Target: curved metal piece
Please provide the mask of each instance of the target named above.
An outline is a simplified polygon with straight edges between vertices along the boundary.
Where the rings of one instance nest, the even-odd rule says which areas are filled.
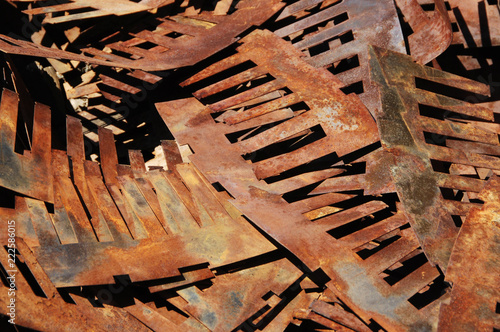
[[[15,179],[18,186],[10,188],[26,195],[42,189],[53,193],[53,200],[33,194],[33,198],[17,197],[15,209],[6,211],[18,222],[20,234],[31,247],[39,264],[56,287],[65,287],[113,283],[113,276],[128,274],[133,282],[179,276],[179,268],[209,263],[212,268],[233,263],[260,255],[276,248],[247,223],[235,209],[226,202],[227,197],[217,192],[191,164],[177,164],[168,172],[153,171],[147,173],[140,157],[133,155],[134,171],[128,165],[119,165],[112,133],[104,128],[100,130],[101,167],[96,163],[85,160],[81,124],[74,118],[68,117],[68,153],[50,149],[50,121],[35,114],[33,148],[29,155],[45,157],[38,159],[37,171],[24,166],[30,173],[12,174],[4,172],[0,178],[1,185],[7,187]],[[4,89],[1,109],[7,114],[0,119],[8,124],[10,118],[17,118],[17,94]],[[15,132],[14,128],[1,124],[0,133],[4,139],[4,153],[9,150],[9,142],[6,138]],[[54,213],[49,213],[44,202],[54,202]],[[43,170],[40,161],[51,160],[52,165]],[[37,105],[37,112],[50,109],[42,105]],[[15,165],[11,160],[4,157],[7,162],[5,167]],[[43,124],[45,131],[38,131]]]
[[[446,50],[452,42],[453,35],[449,16],[445,5],[444,0],[434,0],[435,9],[432,17],[429,17],[419,4],[417,0],[396,0],[396,3],[414,32],[408,38],[410,51],[413,59],[418,63],[425,64],[431,61]]]
[[[488,1],[476,0],[469,1],[451,0],[447,0],[449,7],[448,13],[452,24],[456,24],[459,30],[453,33],[453,44],[462,44],[466,48],[470,48],[496,46],[500,45],[500,18],[499,3],[489,3]],[[425,5],[432,4],[434,0],[417,0],[420,4]]]
[[[446,278],[449,282],[453,282],[453,289],[451,293],[451,300],[449,304],[442,304],[440,314],[439,327],[441,331],[461,330],[490,331],[500,326],[500,319],[498,311],[500,300],[500,292],[498,286],[500,282],[500,228],[498,224],[500,217],[500,181],[498,176],[492,176],[479,196],[484,202],[483,207],[471,209],[459,233],[452,252]],[[474,270],[478,273],[470,273]]]

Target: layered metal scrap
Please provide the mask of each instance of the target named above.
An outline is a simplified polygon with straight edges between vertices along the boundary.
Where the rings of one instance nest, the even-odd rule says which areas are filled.
[[[494,53],[498,43],[498,4],[494,1],[393,0],[125,1],[11,1],[1,4],[36,29],[27,35],[25,28],[0,35],[2,90],[0,102],[0,184],[1,206],[0,300],[3,330],[25,328],[41,331],[468,331],[500,330],[499,283],[500,127]],[[15,252],[9,249],[9,222],[15,221]],[[43,95],[48,82],[53,99]],[[15,298],[15,314],[7,305]],[[16,277],[12,297],[12,270]]]

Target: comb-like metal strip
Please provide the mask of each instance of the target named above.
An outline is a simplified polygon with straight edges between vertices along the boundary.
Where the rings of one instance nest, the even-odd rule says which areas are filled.
[[[500,164],[497,158],[466,149],[455,149],[456,145],[445,146],[436,141],[441,137],[452,139],[457,138],[468,141],[472,144],[482,144],[494,148],[499,146],[498,135],[467,123],[467,116],[471,115],[488,123],[493,120],[493,111],[455,99],[416,88],[416,78],[448,85],[466,91],[482,94],[489,94],[489,88],[482,84],[460,77],[413,63],[410,57],[373,47],[371,51],[372,63],[372,78],[381,85],[383,108],[377,118],[383,147],[394,155],[395,162],[391,168],[398,193],[425,252],[431,262],[445,270],[459,229],[452,220],[451,213],[464,213],[468,209],[454,208],[448,204],[439,188],[480,192],[485,183],[482,179],[459,175],[450,171],[435,171],[431,162],[436,161],[496,170],[500,169]],[[421,112],[422,105],[434,107],[430,110],[437,115],[441,112],[446,112],[443,121]],[[431,133],[431,140],[425,133]],[[403,77],[399,72],[408,73]],[[470,207],[466,201],[464,207]],[[415,168],[421,171],[415,173]]]
[[[0,35],[0,50],[7,53],[20,54],[60,59],[77,60],[102,65],[138,69],[148,71],[158,71],[177,68],[192,65],[221,50],[236,41],[236,37],[253,25],[260,25],[285,5],[278,0],[265,1],[261,0],[243,0],[238,3],[234,12],[225,16],[219,16],[212,13],[204,13],[192,17],[182,16],[166,17],[165,19],[174,21],[180,24],[191,26],[202,26],[192,35],[184,35],[172,38],[164,35],[177,32],[162,28],[134,35],[127,30],[122,32],[125,38],[118,41],[105,43],[103,48],[88,47],[80,50],[90,56],[80,55],[66,51],[58,50]],[[138,46],[150,43],[155,44],[154,49],[145,49]],[[114,51],[116,53],[108,53],[103,49]],[[168,45],[166,47],[159,44]]]
[[[343,212],[327,205],[350,196],[337,193],[324,194],[322,203],[318,200],[290,204],[280,196],[284,193],[272,191],[272,186],[287,179],[283,172],[326,156],[332,159],[330,165],[340,161],[332,153],[343,156],[375,144],[378,137],[369,138],[365,131],[373,129],[373,121],[355,96],[345,96],[338,89],[340,85],[335,77],[322,69],[315,69],[300,59],[301,54],[269,32],[255,31],[243,39],[237,54],[213,65],[185,81],[183,85],[201,84],[213,75],[248,60],[263,68],[274,78],[292,94],[297,94],[308,109],[295,111],[294,117],[267,127],[254,123],[262,131],[249,138],[240,141],[229,137],[237,129],[227,122],[223,112],[219,123],[210,114],[250,99],[224,95],[224,108],[217,102],[207,107],[194,99],[186,99],[156,104],[160,114],[180,144],[188,144],[194,152],[189,159],[213,182],[219,182],[235,199],[232,203],[260,228],[292,252],[311,270],[322,269],[332,280],[327,286],[366,322],[372,318],[386,328],[395,328],[427,322],[436,323],[435,309],[437,302],[419,311],[406,300],[425,286],[410,275],[415,284],[405,289],[393,288],[380,278],[379,273],[418,250],[419,244],[412,229],[398,229],[407,222],[400,210],[392,221],[387,217],[380,217],[381,226],[359,230],[359,236],[367,240],[362,246],[381,237],[392,237],[391,232],[397,235],[391,244],[364,260],[352,250],[359,247],[353,240],[357,234],[344,242],[343,238],[336,239],[327,233],[366,218],[371,214],[384,215],[388,212],[386,203],[373,198],[365,198],[365,204],[359,203]],[[295,158],[292,152],[279,155],[284,166],[270,162],[263,173],[260,165],[268,159],[247,164],[241,156],[254,153],[280,142],[285,146],[288,138],[317,125],[321,126],[326,136],[301,148],[306,158]],[[348,131],[363,133],[361,141],[349,142],[349,146],[338,145],[339,141],[333,141],[321,148],[321,141]],[[372,192],[390,193],[390,175],[378,180],[372,178]],[[330,174],[317,177],[297,171],[302,180],[300,190],[315,185]],[[240,93],[242,95],[250,93],[253,98],[270,93],[274,89],[264,89],[267,83]],[[258,179],[281,173],[281,177],[270,185]],[[225,110],[236,117],[253,108],[249,106],[237,111]],[[383,169],[385,165],[375,162],[384,158],[371,157],[373,167]],[[321,108],[326,110],[319,118],[311,118]],[[433,279],[440,274],[435,268],[431,268]],[[275,45],[277,52],[264,47],[270,44]],[[257,113],[249,121],[260,119]],[[268,108],[268,114],[279,109]],[[286,220],[287,227],[283,228],[282,220]],[[237,121],[236,128],[244,123]],[[237,83],[246,84],[235,80],[230,85]],[[384,303],[379,307],[374,303]],[[405,311],[405,316],[397,316]],[[217,150],[209,149],[215,145]]]
[[[361,81],[363,82],[363,90],[359,96],[372,113],[379,106],[379,98],[377,89],[369,80],[369,71],[367,47],[370,44],[400,52],[405,53],[404,41],[395,6],[393,1],[387,0],[365,1],[361,2],[353,0],[337,1],[317,1],[301,0],[285,7],[275,24],[280,25],[281,21],[288,20],[300,14],[298,19],[289,24],[274,30],[277,35],[290,40],[295,47],[305,53],[307,57],[307,62],[316,67],[328,67],[335,72],[344,85],[348,86]],[[342,66],[346,63],[354,65],[357,60],[358,65],[343,70]],[[319,7],[316,11],[309,13],[304,10]]]
[[[128,165],[119,165],[112,134],[107,130],[100,130],[101,158],[101,168],[97,163],[84,160],[81,123],[72,118],[68,118],[68,152],[53,150],[36,152],[52,160],[53,172],[44,173],[44,182],[53,185],[55,198],[53,214],[48,212],[43,200],[28,198],[17,198],[15,209],[9,212],[19,224],[20,234],[31,246],[38,261],[56,287],[64,287],[113,283],[113,275],[128,275],[135,281],[165,278],[179,275],[178,268],[208,263],[215,267],[232,263],[265,253],[275,247],[244,221],[234,208],[226,209],[225,196],[214,190],[190,164],[176,164],[176,172],[145,172],[145,166],[138,167],[139,159],[135,158],[135,172]],[[5,89],[2,101],[2,110],[17,118],[16,94]],[[34,126],[35,130],[41,125],[39,121],[47,125],[44,135],[50,132],[50,123],[46,123],[46,119],[35,115]],[[35,131],[33,147],[40,149],[40,133]],[[5,136],[13,129],[2,125],[1,134]],[[30,179],[35,179],[41,175],[35,172],[24,175]],[[38,186],[37,182],[32,180],[29,186]],[[38,105],[38,111],[46,108],[42,105]],[[71,158],[71,173],[67,156]]]

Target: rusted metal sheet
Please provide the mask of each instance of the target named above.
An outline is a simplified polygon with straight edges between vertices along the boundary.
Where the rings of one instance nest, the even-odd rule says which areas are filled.
[[[176,172],[132,172],[128,166],[118,164],[112,134],[106,130],[101,130],[101,165],[104,181],[98,164],[84,160],[81,124],[69,117],[68,122],[68,153],[72,162],[72,173],[69,166],[67,154],[62,151],[52,150],[53,172],[44,173],[43,185],[53,184],[55,196],[54,215],[49,214],[43,200],[24,198],[25,203],[31,217],[19,219],[20,227],[31,233],[31,238],[36,238],[39,244],[32,247],[38,261],[56,287],[62,287],[113,283],[113,276],[127,274],[135,281],[165,278],[179,275],[178,268],[207,263],[211,263],[213,267],[229,264],[273,250],[273,246],[245,222],[233,209],[226,211],[219,195],[190,164],[176,164]],[[17,115],[17,107],[8,101],[17,102],[17,95],[5,89],[1,105],[14,119]],[[33,171],[24,175],[30,185],[24,192],[30,193],[31,188],[43,188],[36,180],[40,173]],[[35,132],[33,148],[40,148],[40,139]],[[8,135],[13,128],[1,126],[2,135]],[[35,131],[40,125],[40,119],[35,116],[34,125]],[[45,136],[50,130],[50,124],[45,121],[46,129]],[[5,184],[8,179],[5,175],[1,177]],[[49,109],[39,104],[38,109]],[[50,144],[46,148],[50,153]],[[70,173],[75,184],[70,180]],[[37,152],[44,155],[46,151]]]
[[[130,165],[119,164],[120,146],[109,129],[98,129],[99,162],[86,160],[82,124],[72,116],[66,119],[66,151],[53,149],[51,136],[60,129],[51,127],[50,108],[37,104],[31,126],[29,113],[17,114],[18,95],[5,89],[1,101],[2,163],[0,167],[0,191],[9,197],[0,209],[3,220],[16,220],[19,264],[24,264],[19,276],[19,326],[42,330],[54,330],[257,331],[306,330],[366,331],[375,330],[401,331],[470,330],[498,328],[498,273],[494,223],[499,197],[500,145],[497,102],[468,105],[466,93],[474,93],[480,102],[489,93],[487,86],[420,65],[434,59],[448,47],[453,23],[455,44],[485,47],[495,42],[496,2],[407,0],[358,2],[353,0],[243,1],[222,0],[209,5],[203,1],[119,1],[125,6],[144,9],[170,4],[177,16],[151,13],[109,35],[97,24],[84,33],[80,29],[98,20],[78,20],[111,14],[98,2],[71,1],[64,4],[28,11],[32,15],[49,10],[45,23],[65,22],[32,34],[33,44],[0,36],[0,47],[13,53],[60,57],[81,61],[48,61],[65,79],[65,94],[75,102],[85,99],[100,102],[91,106],[114,118],[113,112],[135,97],[166,100],[156,106],[177,141],[163,141],[158,147],[165,155],[149,170],[140,150],[129,151]],[[31,96],[14,69],[11,82],[0,58],[1,83],[20,91],[24,107],[31,106]],[[196,98],[175,100],[170,84],[190,76],[175,93],[193,93]],[[202,62],[212,64],[193,76],[196,67],[162,73],[149,71],[184,67]],[[144,94],[169,75],[165,94]],[[476,276],[464,278],[472,260],[480,262]],[[405,56],[402,30],[406,32],[412,57]],[[26,136],[31,149],[21,154],[19,140]],[[207,59],[244,35],[239,44]],[[90,114],[99,128],[110,122]],[[65,52],[85,44],[82,55]],[[0,257],[0,271],[6,271],[6,254]],[[7,231],[0,232],[0,244],[7,244]],[[4,315],[9,297],[0,295]],[[52,43],[52,30],[65,35]],[[274,33],[249,28],[261,24]],[[116,9],[115,15],[134,13]],[[0,287],[6,292],[4,277]]]
[[[474,93],[485,95],[489,93],[489,87],[477,82],[413,63],[410,57],[373,47],[371,51],[372,63],[372,77],[381,86],[383,107],[377,118],[383,148],[394,156],[394,164],[390,166],[397,190],[413,228],[418,236],[424,250],[430,261],[446,270],[452,248],[459,229],[450,216],[465,216],[473,204],[455,197],[444,196],[443,189],[477,193],[481,191],[484,185],[484,180],[453,173],[453,166],[450,170],[440,169],[440,164],[445,163],[497,170],[500,166],[498,159],[489,155],[486,147],[492,149],[499,148],[498,134],[468,123],[468,117],[477,118],[479,122],[487,124],[495,118],[491,110],[440,94],[416,87],[416,79],[438,83]],[[478,147],[472,150],[468,145]]]
[[[37,44],[19,40],[0,34],[0,50],[6,53],[18,54],[59,59],[77,60],[102,65],[138,69],[146,71],[158,71],[177,68],[192,65],[221,50],[236,41],[238,36],[253,25],[259,25],[263,23],[285,5],[278,0],[243,0],[238,3],[234,12],[225,16],[216,15],[209,12],[204,12],[196,16],[185,16],[181,15],[169,17],[159,18],[160,23],[152,31],[145,29],[138,32],[126,31],[120,32],[128,37],[117,41],[104,42],[104,48],[100,49],[91,47],[80,50],[89,56],[49,48]],[[142,44],[154,43],[154,48],[141,48]],[[174,37],[167,36],[174,33]]]
[[[418,311],[407,302],[407,298],[419,291],[440,274],[429,265],[426,269],[432,273],[415,271],[416,274],[422,273],[423,279],[416,276],[411,277],[410,287],[391,287],[380,278],[378,274],[419,247],[418,242],[410,229],[401,233],[402,239],[364,262],[351,250],[407,223],[406,219],[401,212],[375,226],[366,228],[344,239],[337,241],[325,232],[333,228],[340,227],[386,208],[385,203],[375,201],[350,209],[343,213],[334,214],[312,222],[303,216],[308,210],[303,208],[301,204],[289,204],[271,190],[267,191],[266,185],[257,179],[250,165],[241,158],[241,152],[226,141],[221,127],[211,123],[212,119],[205,108],[198,106],[185,107],[178,102],[170,105],[162,104],[157,105],[171,128],[181,128],[179,132],[173,132],[177,139],[189,145],[196,151],[204,151],[201,137],[205,137],[210,131],[211,144],[217,144],[224,153],[219,155],[212,153],[207,157],[203,153],[191,155],[191,160],[209,175],[209,180],[220,182],[237,201],[232,202],[255,223],[296,255],[312,270],[321,268],[335,281],[329,284],[355,312],[366,320],[374,319],[382,325],[405,330],[404,326],[412,324],[411,320],[419,320],[423,325],[434,320],[430,318],[435,316],[435,306],[430,306],[422,311]],[[402,299],[390,310],[385,305],[388,294],[392,294],[390,302]],[[186,122],[176,122],[172,119],[180,109]],[[397,317],[397,312],[412,312],[405,318]],[[191,136],[186,131],[190,123],[195,123]],[[281,220],[287,220],[287,229],[282,228]],[[384,314],[376,314],[383,307]],[[195,114],[189,115],[191,108]],[[238,177],[233,178],[235,171]],[[396,322],[401,319],[401,323]]]
[[[256,312],[265,306],[267,302],[262,298],[270,296],[270,292],[279,296],[293,283],[300,277],[301,273],[291,262],[285,259],[276,261],[217,276],[214,285],[203,291],[194,286],[177,291],[178,293],[187,303],[185,310],[207,327],[211,331],[232,331]]]
[[[454,284],[449,304],[442,304],[441,308],[439,325],[440,331],[492,331],[500,326],[499,308],[500,298],[500,291],[498,286],[500,282],[500,229],[498,223],[500,216],[500,179],[494,175],[488,182],[479,196],[484,202],[483,207],[471,209],[459,233],[452,252],[446,278],[450,282]]]
[[[302,214],[328,205],[343,197],[339,192],[337,197],[333,193],[312,197],[290,204],[280,196],[298,187],[274,191],[272,187],[291,178],[302,178],[302,189],[317,183],[334,174],[326,173],[322,176],[313,176],[299,167],[306,163],[311,163],[320,158],[331,158],[330,165],[340,162],[339,158],[369,146],[376,151],[377,133],[370,136],[375,124],[356,96],[346,96],[336,89],[340,84],[334,76],[322,69],[315,69],[300,59],[300,53],[267,31],[256,31],[243,39],[237,54],[206,68],[182,84],[190,85],[245,61],[251,61],[258,66],[194,92],[195,96],[201,98],[243,83],[250,78],[262,76],[269,72],[275,79],[231,96],[206,106],[192,98],[157,104],[158,110],[179,143],[188,144],[194,152],[190,159],[210,181],[220,183],[235,199],[232,203],[260,228],[293,253],[312,271],[320,268],[333,280],[326,285],[367,323],[372,318],[387,329],[405,330],[410,326],[424,326],[433,330],[437,323],[437,302],[419,311],[406,300],[438,277],[440,272],[428,265],[408,276],[408,282],[390,286],[378,275],[416,250],[420,245],[411,229],[397,230],[408,222],[401,211],[389,218],[385,217],[370,227],[365,227],[347,237],[336,238],[326,232],[340,229],[357,220],[366,220],[367,216],[387,211],[387,205],[382,201],[372,198],[351,208],[311,221]],[[282,146],[282,155],[265,158],[257,152],[280,142],[292,145],[298,140],[309,134],[308,129],[318,125],[322,127],[326,136],[287,153],[287,149]],[[364,260],[354,250],[371,241],[387,235],[396,229],[398,240]],[[269,93],[277,89],[288,89],[287,95],[258,106],[241,109],[237,112],[229,108]],[[292,116],[288,115],[273,126],[268,117],[281,109],[302,101],[309,107],[299,109]],[[341,134],[348,135],[357,135],[357,140],[333,140],[324,145],[319,144]],[[247,139],[237,139],[230,134],[243,131],[258,132]],[[322,109],[330,110],[324,116],[309,120]],[[242,159],[256,152],[256,161]],[[227,110],[214,120],[211,114]],[[282,176],[268,184],[270,178],[278,175]],[[276,52],[265,47],[273,44]],[[386,185],[381,192],[386,192],[390,186]],[[290,168],[298,172],[286,173]],[[303,152],[303,157],[294,157]]]
[[[353,331],[368,332],[372,330],[353,314],[345,311],[338,300],[332,303],[330,303],[317,299],[315,299],[311,304],[308,310],[297,311],[295,314],[296,317],[303,320],[310,320],[329,328],[339,331]]]
[[[0,285],[0,299],[1,307],[0,312],[3,316],[11,313],[10,309],[11,299],[15,298],[14,321],[17,325],[40,331],[86,331],[90,329],[96,331],[122,330],[149,331],[148,329],[123,309],[109,306],[101,307],[94,307],[89,303],[83,303],[76,305],[65,301],[40,266],[27,244],[20,238],[16,238],[16,249],[21,254],[16,255],[16,267],[12,268],[7,251],[3,246],[0,256],[0,263],[3,271],[12,271],[2,277],[15,277],[7,280],[15,282],[15,297],[9,296],[10,284],[6,287],[2,281]],[[2,223],[2,234],[7,234],[7,223]],[[21,271],[20,266],[25,264],[26,269]],[[34,292],[36,288],[40,289],[42,294]],[[3,245],[8,242],[2,241]],[[4,324],[2,328],[7,328]]]
[[[307,62],[316,67],[328,67],[346,87],[353,86],[362,81],[362,87],[358,94],[363,102],[372,113],[380,106],[379,94],[376,86],[370,82],[369,75],[368,45],[374,45],[402,53],[406,52],[402,33],[395,5],[392,0],[358,1],[354,0],[338,1],[319,1],[302,0],[286,6],[276,20],[274,33],[290,42],[307,56]],[[298,17],[289,24],[291,18]]]
[[[396,0],[396,3],[410,26],[414,32],[408,37],[409,48],[413,59],[418,63],[425,64],[434,59],[448,48],[452,41],[452,28],[444,0],[434,0],[433,2],[435,7],[432,16],[424,11],[417,0]]]
[[[265,75],[271,75],[273,79],[261,85],[249,89],[213,103],[209,106],[212,112],[219,112],[286,87],[291,90],[289,94],[254,107],[248,107],[242,112],[236,112],[224,118],[224,122],[233,125],[240,130],[248,128],[247,122],[253,126],[269,124],[282,119],[272,119],[271,116],[288,107],[304,102],[310,110],[296,116],[273,128],[269,132],[242,140],[238,145],[244,154],[249,154],[277,141],[285,140],[322,122],[326,137],[308,147],[306,156],[306,148],[299,149],[289,156],[283,156],[261,163],[257,171],[259,178],[266,178],[297,166],[309,160],[313,160],[335,151],[339,157],[377,141],[378,137],[374,121],[367,110],[354,95],[345,96],[340,90],[342,83],[325,69],[316,69],[300,60],[302,54],[268,31],[255,31],[242,40],[243,44],[238,47],[238,53],[208,67],[182,83],[185,87],[227,69],[249,61],[257,65],[238,74],[194,92],[195,97],[202,99]],[[362,138],[357,133],[361,131],[365,133]],[[265,47],[271,43],[275,46],[272,48]],[[283,114],[285,119],[290,116]],[[310,85],[314,82],[314,88]]]
[[[9,90],[4,89],[2,93],[0,109],[1,154],[0,163],[0,185],[21,194],[48,202],[53,203],[53,193],[52,178],[47,179],[46,174],[50,174],[51,164],[51,134],[50,127],[51,115],[49,107],[36,103],[35,108],[31,151],[26,151],[21,155],[15,151],[15,146],[18,108],[19,100],[17,94]]]
[[[142,0],[138,1],[122,0],[99,0],[95,1],[83,0],[72,0],[68,2],[54,5],[52,1],[46,7],[43,1],[38,1],[34,4],[42,6],[22,11],[26,14],[35,15],[45,14],[44,23],[52,24],[61,23],[113,15],[119,16],[155,10],[160,7],[173,3],[175,0]]]

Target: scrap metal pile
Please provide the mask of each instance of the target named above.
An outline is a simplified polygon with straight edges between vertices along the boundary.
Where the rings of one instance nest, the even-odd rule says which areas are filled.
[[[500,36],[500,4],[495,0],[1,0],[0,61],[2,91],[0,101],[0,310],[2,331],[436,331],[500,331]]]

